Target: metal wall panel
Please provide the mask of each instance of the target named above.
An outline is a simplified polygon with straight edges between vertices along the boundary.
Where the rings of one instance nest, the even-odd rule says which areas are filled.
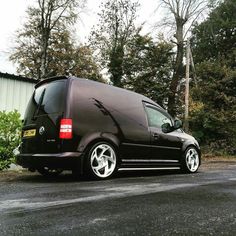
[[[33,83],[21,81],[15,79],[3,78],[0,77],[0,111],[12,111],[16,109],[21,115],[21,119],[22,118],[24,117],[24,113],[29,100],[33,92],[35,84]]]

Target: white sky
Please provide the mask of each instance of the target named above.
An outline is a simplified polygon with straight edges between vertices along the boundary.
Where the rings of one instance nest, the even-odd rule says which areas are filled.
[[[28,6],[34,2],[34,0],[1,0],[0,7],[0,72],[7,73],[16,73],[16,67],[8,60],[9,54],[13,45],[16,30],[20,28],[24,21],[24,17],[26,16],[26,10]],[[97,23],[97,13],[99,10],[99,6],[102,0],[88,0],[87,10],[86,13],[82,13],[81,20],[76,27],[79,42],[85,42],[88,35],[92,26]],[[154,11],[158,4],[158,0],[139,0],[141,5],[139,13],[138,23],[146,22],[145,30],[148,32],[151,30],[151,26],[161,18],[157,19],[157,15]]]

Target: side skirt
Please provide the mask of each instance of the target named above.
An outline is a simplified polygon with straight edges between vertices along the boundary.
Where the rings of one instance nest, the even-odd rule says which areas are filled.
[[[122,159],[121,163],[120,164],[119,171],[126,170],[171,170],[180,169],[180,164],[178,160],[154,160],[148,159],[150,160],[134,159]]]
[[[146,170],[178,170],[181,168],[179,167],[152,167],[146,168],[140,167],[136,168],[134,167],[128,168],[130,167],[122,167],[124,168],[119,168],[118,171],[131,171]]]

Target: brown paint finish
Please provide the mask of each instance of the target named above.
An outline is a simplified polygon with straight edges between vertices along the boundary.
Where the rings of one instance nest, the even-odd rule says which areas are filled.
[[[145,106],[148,104],[170,117],[159,105],[142,95],[123,89],[89,80],[63,76],[47,79],[37,84],[25,114],[23,132],[32,129],[36,129],[36,135],[32,137],[22,138],[22,142],[20,153],[17,158],[17,163],[30,169],[37,169],[41,167],[58,168],[73,170],[76,166],[81,166],[90,147],[97,142],[102,141],[106,141],[114,146],[118,155],[120,167],[126,167],[130,168],[135,167],[153,167],[180,166],[182,155],[186,148],[192,145],[200,152],[199,146],[196,140],[192,137],[179,130],[168,133],[163,133],[161,128],[149,127]],[[60,123],[61,119],[72,119],[72,139],[60,139],[59,135]]]

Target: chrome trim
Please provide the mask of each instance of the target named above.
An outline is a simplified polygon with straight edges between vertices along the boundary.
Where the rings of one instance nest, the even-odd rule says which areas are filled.
[[[127,168],[123,167],[121,168],[119,168],[118,171],[124,171],[131,170],[129,171],[138,170],[178,170],[181,168],[179,167],[168,167],[160,168],[162,167],[155,168],[151,167],[153,168],[129,168],[131,167]]]
[[[181,146],[180,148],[176,147],[161,146],[153,145],[138,144],[128,143],[122,143],[122,145],[127,146],[133,146],[148,147],[155,148],[168,149],[177,150],[181,150]]]
[[[173,163],[177,163],[180,161],[176,160],[156,160],[148,159],[146,160],[142,159],[138,160],[140,159],[122,159],[122,162],[144,162],[148,163],[157,162],[157,163],[161,162],[159,163],[164,162]]]
[[[79,152],[63,152],[61,153],[52,153],[36,154],[20,154],[17,156],[22,157],[79,157],[83,154]]]

